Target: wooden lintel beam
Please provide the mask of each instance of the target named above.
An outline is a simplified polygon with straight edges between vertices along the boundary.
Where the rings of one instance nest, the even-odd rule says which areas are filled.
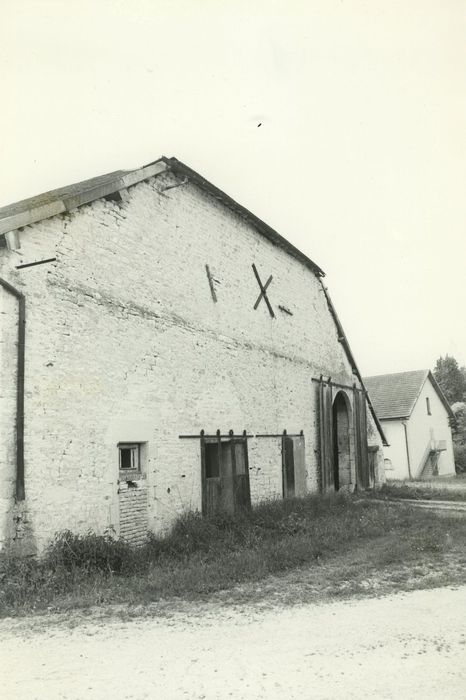
[[[254,310],[256,310],[262,298],[264,298],[271,316],[274,319],[275,315],[267,296],[266,291],[272,280],[274,276],[270,275],[265,285],[263,285],[259,275],[256,267],[253,262],[252,266],[256,279],[260,288],[261,292],[254,306]]]

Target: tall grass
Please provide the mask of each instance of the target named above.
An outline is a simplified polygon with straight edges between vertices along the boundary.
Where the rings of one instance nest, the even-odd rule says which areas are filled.
[[[163,537],[148,535],[145,545],[135,548],[105,535],[88,534],[84,536],[65,531],[57,535],[41,559],[3,559],[0,563],[0,615],[22,613],[48,608],[58,609],[116,602],[147,602],[173,596],[195,597],[306,564],[315,565],[351,550],[351,543],[371,542],[394,535],[397,539],[400,557],[406,556],[406,547],[400,549],[399,543],[403,538],[412,537],[409,546],[414,554],[431,526],[431,515],[377,505],[369,500],[356,503],[349,497],[337,495],[332,497],[311,496],[301,499],[279,500],[263,503],[236,517],[223,515],[203,519],[198,513],[186,513],[180,516],[169,533]],[[440,542],[438,530],[431,536]],[[436,551],[434,542],[430,551]]]

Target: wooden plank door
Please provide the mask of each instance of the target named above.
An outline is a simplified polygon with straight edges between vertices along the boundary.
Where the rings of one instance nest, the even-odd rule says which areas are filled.
[[[204,441],[201,448],[202,490],[202,508],[203,514],[208,516],[220,512],[231,514],[250,507],[250,492],[247,447],[247,439],[233,438],[225,441]]]
[[[234,466],[234,508],[235,512],[246,509],[249,509],[251,504],[250,499],[249,469],[248,462],[247,439],[232,439]]]
[[[283,497],[288,498],[296,496],[304,496],[307,492],[306,474],[305,465],[305,449],[304,436],[288,436],[284,435],[282,439],[282,475]]]
[[[378,446],[369,446],[368,449],[368,467],[369,485],[371,488],[375,485],[376,467],[378,455],[378,450],[379,450]]]
[[[202,492],[202,512],[204,516],[209,516],[215,514],[218,510],[221,499],[220,459],[219,446],[219,442],[207,442],[201,438],[201,470]]]
[[[333,437],[332,393],[332,389],[330,385],[321,380],[318,385],[319,424],[320,444],[320,465],[321,489],[324,493],[334,488],[333,450],[334,452]]]
[[[294,446],[292,437],[283,436],[282,441],[282,489],[284,498],[290,498],[295,496],[295,477],[294,454]]]
[[[367,425],[366,402],[365,392],[354,390],[355,416],[356,453],[357,466],[356,464],[357,484],[357,488],[362,489],[369,488],[370,484],[368,447],[367,438]]]

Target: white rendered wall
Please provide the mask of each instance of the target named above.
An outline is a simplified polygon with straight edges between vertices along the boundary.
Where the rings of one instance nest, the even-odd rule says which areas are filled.
[[[393,479],[404,479],[409,478],[408,464],[406,446],[405,431],[401,420],[383,420],[382,426],[388,442],[389,446],[383,448],[384,459],[390,460],[390,464],[385,463],[385,475],[388,480]]]
[[[429,440],[446,442],[446,451],[441,453],[438,465],[439,475],[455,475],[452,435],[448,420],[448,414],[429,378],[427,378],[408,423],[408,436],[413,468],[412,472],[414,478],[418,475],[422,460]],[[431,415],[428,415],[425,398],[429,398]]]

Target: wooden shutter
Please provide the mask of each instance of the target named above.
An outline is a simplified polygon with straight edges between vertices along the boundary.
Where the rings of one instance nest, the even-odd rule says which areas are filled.
[[[282,468],[283,490],[283,498],[289,498],[294,496],[301,497],[307,494],[307,490],[305,463],[305,447],[304,436],[288,436],[284,435],[282,439]]]
[[[333,431],[332,408],[332,389],[330,385],[321,380],[318,385],[319,397],[319,421],[320,443],[320,459],[321,489],[323,493],[333,488],[334,484],[333,465]]]
[[[249,509],[251,504],[250,497],[249,469],[248,462],[247,439],[233,439],[231,445],[233,459],[234,477],[234,508],[235,512],[244,509]]]
[[[294,451],[293,438],[287,436],[283,436],[282,441],[282,469],[283,491],[283,498],[289,498],[295,496],[295,478],[294,455]]]
[[[369,488],[370,484],[367,432],[366,398],[364,392],[355,389],[354,393],[355,413],[356,456],[357,462],[357,487],[361,489]]]
[[[376,468],[378,456],[378,446],[369,446],[368,449],[369,476],[369,485],[371,488],[374,487],[376,479]]]
[[[214,442],[208,442],[201,437],[202,498],[202,511],[204,515],[212,515],[218,512],[223,512],[232,514],[242,509],[250,508],[250,489],[247,444],[246,438],[234,438],[222,441],[220,437]]]
[[[302,497],[307,494],[307,486],[305,460],[305,441],[304,436],[292,437],[294,452],[294,468],[295,490],[295,496]]]

